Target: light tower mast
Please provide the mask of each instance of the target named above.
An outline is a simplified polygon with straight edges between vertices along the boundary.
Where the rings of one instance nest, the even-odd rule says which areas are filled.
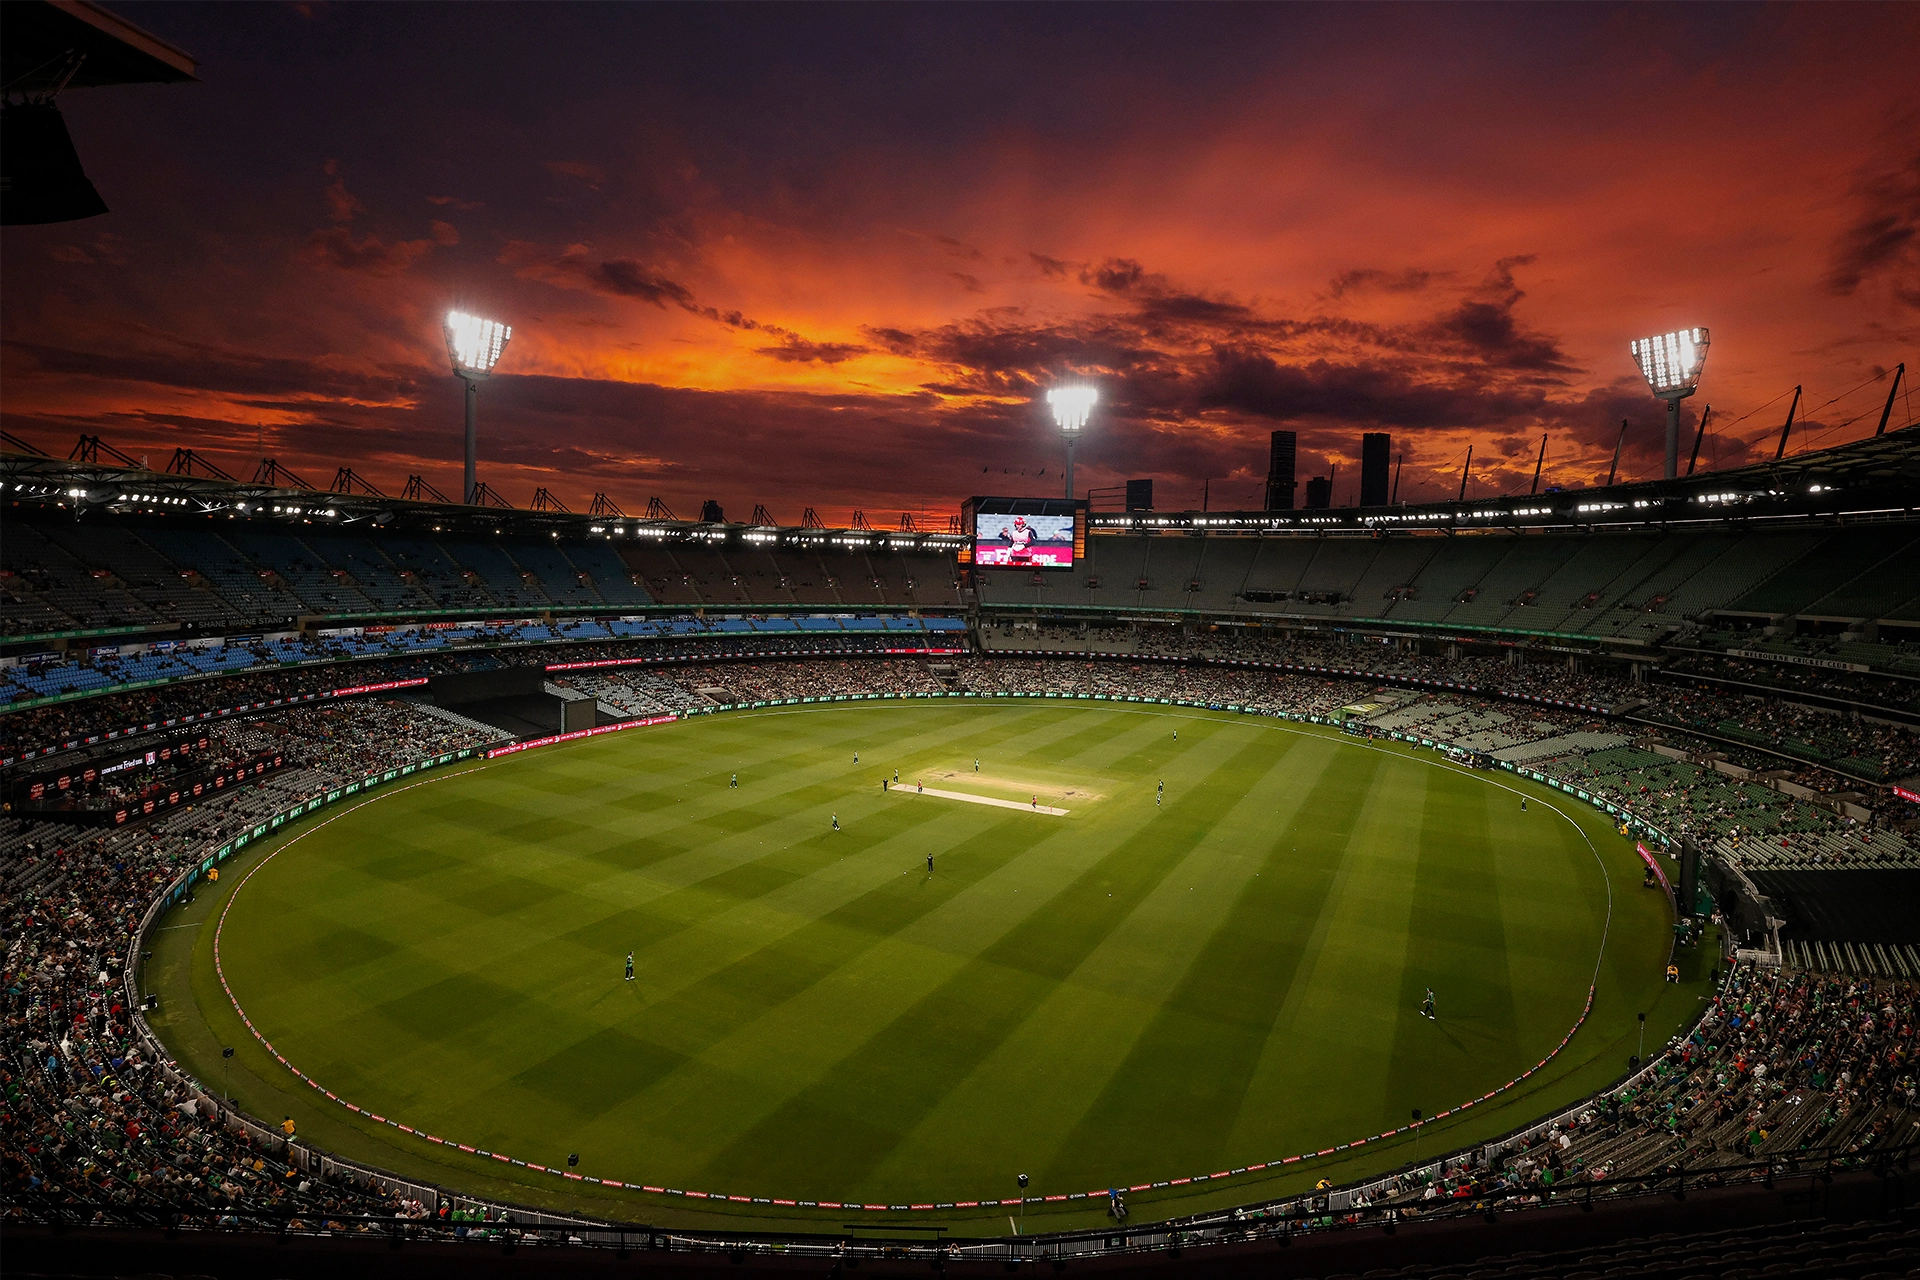
[[[1630,351],[1654,394],[1667,401],[1667,416],[1664,479],[1675,479],[1678,471],[1680,401],[1696,391],[1709,344],[1709,332],[1704,326],[1632,341]]]
[[[472,504],[477,488],[477,400],[479,384],[487,378],[502,354],[512,332],[508,325],[456,311],[448,312],[444,328],[447,346],[454,372],[465,384],[465,457],[463,503]]]
[[[1093,386],[1084,384],[1069,384],[1052,388],[1046,396],[1052,408],[1054,419],[1065,440],[1067,451],[1067,460],[1065,478],[1065,496],[1071,500],[1075,495],[1073,476],[1075,444],[1089,417],[1091,409],[1097,400],[1097,391]]]

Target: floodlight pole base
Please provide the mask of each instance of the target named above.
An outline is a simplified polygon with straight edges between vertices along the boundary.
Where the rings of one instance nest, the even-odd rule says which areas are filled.
[[[478,381],[462,377],[465,388],[465,441],[463,503],[471,504],[475,501],[477,457],[477,407]]]
[[[1678,472],[1680,401],[1695,392],[1690,388],[1683,391],[1664,395],[1668,405],[1666,427],[1664,478],[1668,480],[1677,479]]]

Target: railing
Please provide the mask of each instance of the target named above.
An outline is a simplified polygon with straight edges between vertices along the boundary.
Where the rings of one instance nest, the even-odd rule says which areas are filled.
[[[1234,1210],[1128,1228],[1122,1219],[1107,1227],[1029,1236],[997,1237],[948,1236],[944,1228],[848,1227],[832,1233],[669,1229],[648,1224],[594,1222],[521,1209],[484,1209],[477,1200],[440,1200],[422,1217],[229,1208],[191,1208],[20,1200],[7,1207],[4,1220],[73,1228],[141,1228],[180,1232],[276,1232],[283,1237],[356,1235],[506,1246],[528,1243],[614,1250],[622,1257],[635,1250],[728,1254],[737,1262],[757,1253],[837,1259],[898,1259],[1039,1262],[1129,1253],[1138,1254],[1256,1242],[1289,1244],[1295,1239],[1361,1227],[1485,1219],[1547,1207],[1582,1209],[1657,1197],[1683,1200],[1692,1192],[1743,1186],[1776,1187],[1805,1180],[1810,1190],[1831,1183],[1838,1173],[1862,1171],[1885,1177],[1909,1170],[1920,1142],[1852,1152],[1814,1151],[1695,1170],[1674,1166],[1639,1175],[1580,1182],[1550,1189],[1503,1188],[1412,1206],[1351,1206],[1326,1193],[1254,1210]],[[456,1221],[454,1212],[484,1215]]]

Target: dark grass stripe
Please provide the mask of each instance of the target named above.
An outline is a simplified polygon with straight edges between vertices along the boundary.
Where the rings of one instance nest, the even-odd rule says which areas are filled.
[[[1518,798],[1472,779],[1435,777],[1428,786],[1400,992],[1400,1018],[1395,1034],[1385,1100],[1392,1116],[1419,1106],[1429,1114],[1464,1100],[1473,1080],[1485,1077],[1484,1063],[1513,1061],[1518,1029],[1494,851],[1489,834],[1488,804],[1519,803]],[[1436,1020],[1420,1017],[1419,1009],[1429,986],[1435,991]]]
[[[690,1057],[750,1027],[757,1018],[800,996],[837,971],[858,964],[871,949],[941,907],[1025,853],[1052,833],[1028,819],[1011,819],[981,833],[965,858],[951,860],[937,875],[891,876],[879,886],[651,1005],[629,1023],[627,1030]],[[630,1092],[638,1093],[665,1076],[636,1071]]]
[[[1288,827],[1275,832],[1257,877],[1249,878],[1227,914],[1057,1154],[1052,1175],[1105,1166],[1112,1177],[1128,1180],[1154,1171],[1118,1167],[1140,1144],[1130,1131],[1147,1122],[1160,1127],[1162,1145],[1173,1172],[1212,1172],[1177,1167],[1179,1161],[1218,1160],[1281,1011],[1308,964],[1313,928],[1332,889],[1380,758],[1368,752],[1340,752],[1330,760]]]
[[[844,827],[840,832],[824,831],[792,846],[771,851],[763,857],[732,865],[631,907],[608,912],[561,935],[568,940],[608,954],[657,949],[734,906],[770,895],[848,858],[855,857],[879,845],[937,825],[944,815],[928,808],[908,817],[904,812]]]
[[[1161,730],[1156,736],[1134,748],[1124,756],[1104,762],[1102,766],[1120,772],[1137,772],[1143,775],[1157,776],[1165,772],[1168,766],[1196,746],[1203,745],[1223,729],[1233,725],[1232,721],[1147,715],[1145,727]],[[1187,735],[1175,742],[1176,732]]]
[[[970,1071],[992,1053],[1128,916],[1208,833],[1200,817],[1240,798],[1265,775],[1275,746],[1268,740],[1250,741],[1214,772],[1223,784],[1187,801],[1190,835],[1170,839],[1158,823],[1134,834],[963,966],[960,971],[715,1155],[704,1172],[715,1180],[758,1178],[768,1146],[812,1151],[820,1185],[852,1185],[876,1168]]]

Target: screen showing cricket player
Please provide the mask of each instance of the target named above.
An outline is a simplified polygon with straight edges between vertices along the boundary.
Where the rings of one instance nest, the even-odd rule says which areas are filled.
[[[999,514],[981,511],[976,515],[974,563],[983,567],[1043,568],[1072,568],[1075,536],[1073,515]]]

